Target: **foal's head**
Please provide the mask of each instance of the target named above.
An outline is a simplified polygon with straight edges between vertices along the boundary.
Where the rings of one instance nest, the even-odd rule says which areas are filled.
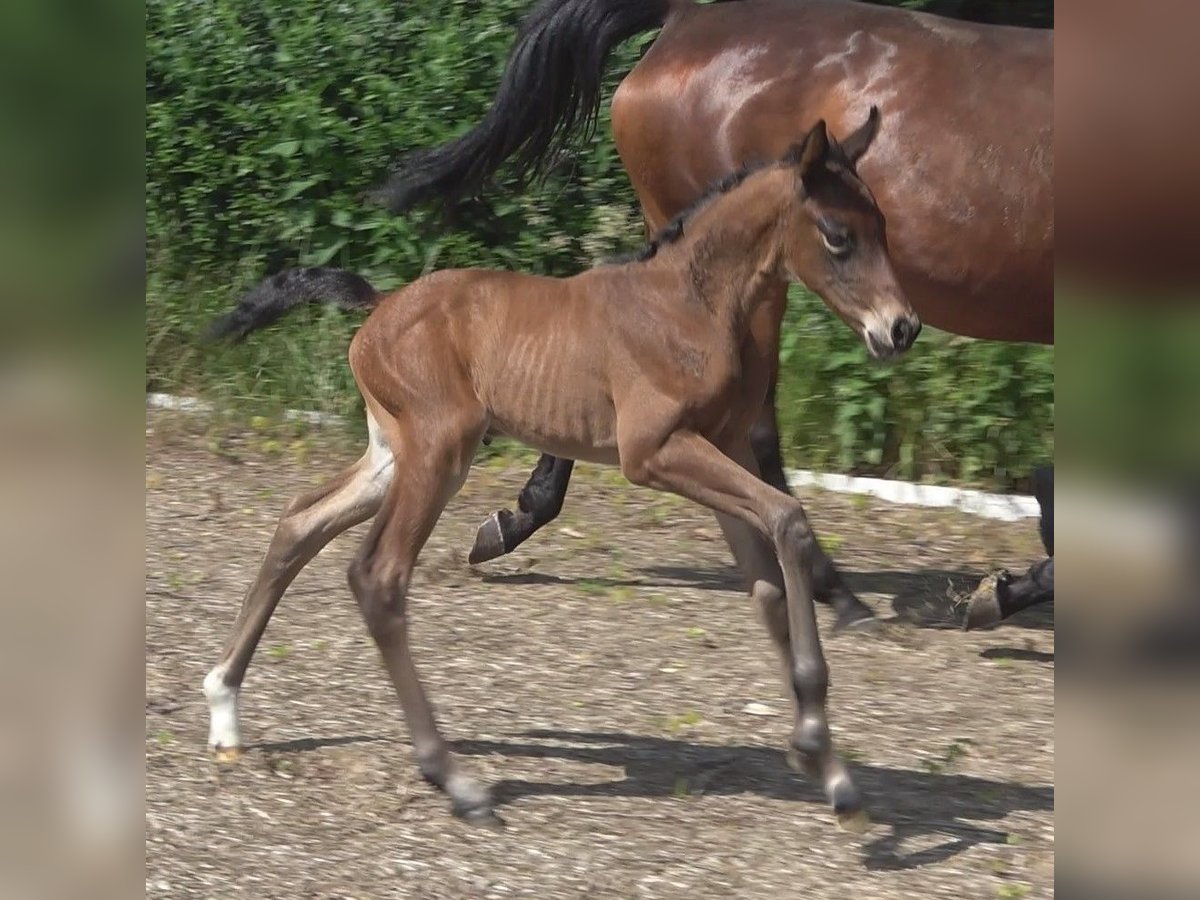
[[[794,201],[786,206],[782,238],[782,265],[788,278],[800,281],[823,298],[827,305],[864,339],[872,356],[891,359],[909,349],[922,326],[895,278],[888,253],[884,219],[873,196],[857,174],[855,165],[871,144],[878,130],[879,112],[874,106],[866,123],[838,144],[829,137],[824,121],[819,121],[804,139],[792,147],[782,161],[782,167],[793,174]]]

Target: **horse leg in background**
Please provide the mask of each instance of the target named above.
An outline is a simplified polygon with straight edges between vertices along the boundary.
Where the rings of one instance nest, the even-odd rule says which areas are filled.
[[[868,628],[878,623],[874,612],[854,595],[829,557],[817,542],[814,549],[813,572],[815,599],[832,607],[836,616],[834,630],[853,628]],[[786,493],[791,493],[784,470],[775,406],[777,368],[761,410],[750,431],[750,442],[761,478],[773,487]]]
[[[469,562],[475,564],[494,559],[511,552],[560,513],[567,491],[575,461],[543,454],[518,498],[518,511],[500,510],[488,517],[478,530],[474,544],[469,555]]]
[[[998,573],[993,584],[986,580],[972,595],[963,625],[966,631],[993,626],[1014,614],[1035,605],[1054,601],[1054,518],[1053,467],[1040,467],[1033,473],[1034,493],[1041,511],[1039,530],[1048,558],[1035,564],[1023,575],[1016,577],[1007,572]]]
[[[207,674],[202,685],[210,708],[209,748],[221,761],[235,760],[242,750],[237,711],[238,692],[251,659],[271,616],[287,587],[308,562],[337,535],[376,514],[393,475],[393,456],[374,421],[369,419],[369,450],[354,466],[312,492],[293,501],[281,517],[257,577],[246,594],[231,635],[217,665]]]
[[[502,824],[494,813],[490,791],[463,772],[438,727],[412,659],[407,611],[408,590],[418,555],[446,505],[464,483],[474,451],[484,432],[483,416],[460,418],[458,425],[445,421],[446,410],[441,410],[441,418],[427,417],[418,426],[411,418],[397,430],[397,464],[408,464],[403,477],[394,478],[374,523],[348,573],[349,584],[399,698],[422,777],[450,795],[454,814],[476,824]]]
[[[1039,533],[1048,556],[1053,557],[1054,553],[1054,471],[1052,465],[1036,469],[1033,476],[1035,497],[1040,507]]]

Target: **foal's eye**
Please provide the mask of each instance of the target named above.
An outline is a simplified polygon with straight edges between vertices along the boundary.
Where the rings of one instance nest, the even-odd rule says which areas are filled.
[[[828,231],[821,229],[820,234],[822,242],[829,253],[836,257],[845,257],[850,253],[853,243],[849,233]]]

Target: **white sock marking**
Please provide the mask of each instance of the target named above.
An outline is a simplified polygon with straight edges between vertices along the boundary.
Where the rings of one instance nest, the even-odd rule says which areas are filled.
[[[227,685],[224,680],[225,669],[222,665],[210,670],[202,685],[209,705],[210,719],[209,746],[211,750],[238,748],[242,746],[238,725],[237,706],[238,690]]]

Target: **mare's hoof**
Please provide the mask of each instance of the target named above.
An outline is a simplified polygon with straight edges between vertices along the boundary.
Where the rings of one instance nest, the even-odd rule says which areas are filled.
[[[972,594],[968,603],[966,616],[963,621],[963,630],[968,631],[992,627],[1004,619],[997,590],[997,577],[990,576],[982,581]]]
[[[880,621],[871,609],[860,603],[847,610],[842,610],[838,612],[833,629],[833,633],[850,632],[874,633],[880,630],[881,625]]]
[[[833,628],[835,635],[840,631],[874,631],[880,622],[875,616],[875,611],[869,606],[852,594],[844,594],[833,602],[834,611],[838,614],[838,618],[834,619]]]
[[[232,764],[238,762],[243,756],[245,752],[244,748],[239,746],[233,747],[220,747],[210,748],[215,761],[220,764]]]
[[[493,513],[478,529],[475,541],[468,557],[469,564],[477,564],[498,558],[506,553],[503,537],[499,522],[498,513]]]

